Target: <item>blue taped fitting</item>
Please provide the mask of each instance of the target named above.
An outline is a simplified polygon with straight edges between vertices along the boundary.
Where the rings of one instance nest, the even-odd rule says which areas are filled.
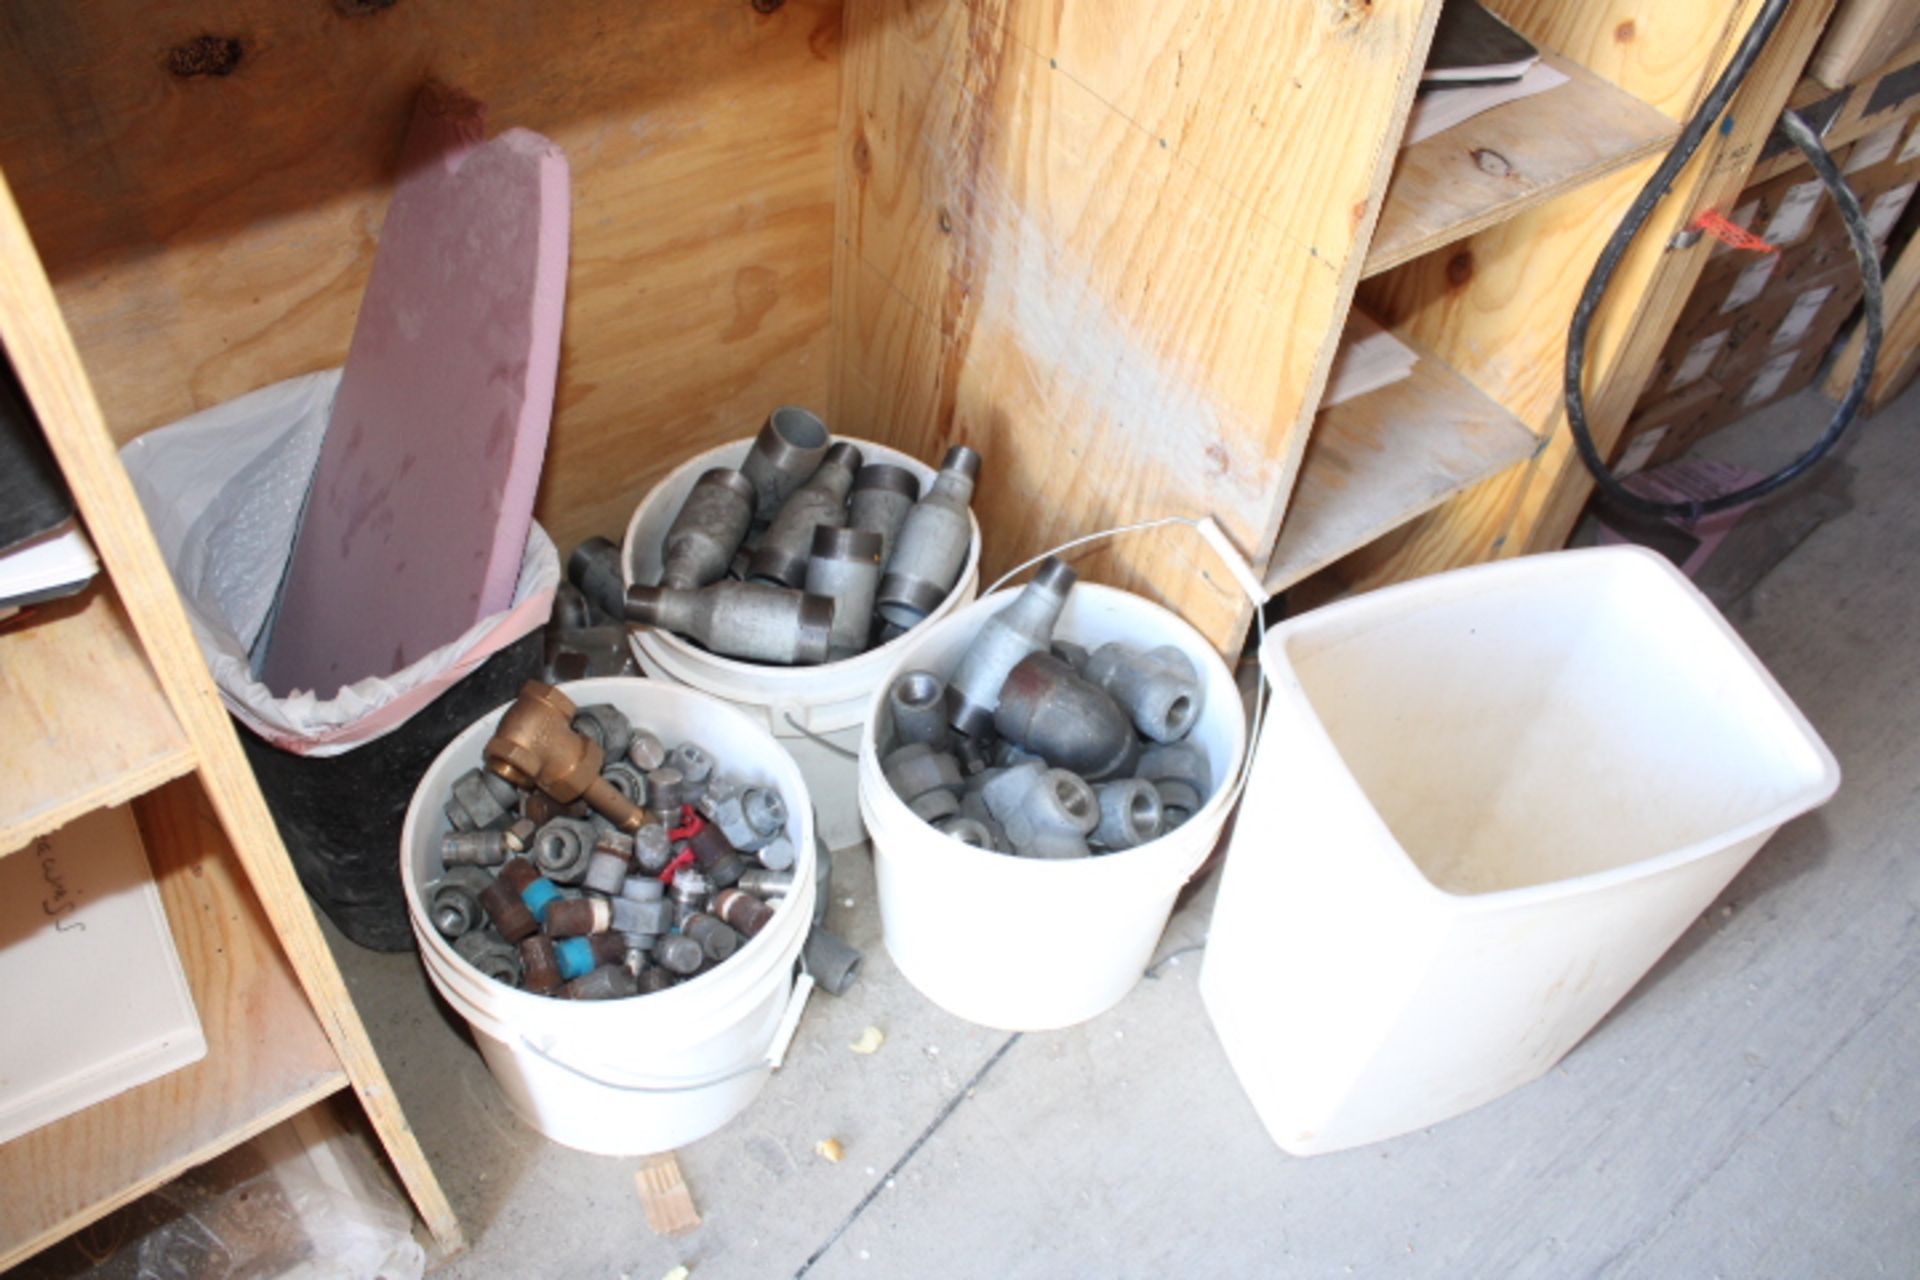
[[[595,967],[592,945],[587,937],[575,937],[554,942],[554,948],[563,981],[584,975]]]
[[[523,900],[538,922],[544,924],[548,908],[552,902],[563,896],[559,887],[544,877],[531,882],[522,892]]]

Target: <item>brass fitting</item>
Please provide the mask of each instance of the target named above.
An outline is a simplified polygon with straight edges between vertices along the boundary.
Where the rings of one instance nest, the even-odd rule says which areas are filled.
[[[636,832],[649,821],[645,812],[600,776],[604,753],[599,743],[576,733],[571,726],[579,708],[551,685],[529,680],[500,723],[484,752],[489,770],[520,787],[534,786],[562,805],[581,799],[625,831]]]

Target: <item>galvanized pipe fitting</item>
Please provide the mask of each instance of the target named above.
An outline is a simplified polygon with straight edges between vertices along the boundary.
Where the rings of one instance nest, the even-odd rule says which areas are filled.
[[[934,823],[936,829],[971,847],[992,851],[999,847],[992,831],[984,822],[962,815],[956,815]]]
[[[631,901],[640,902],[658,901],[665,897],[665,887],[655,875],[640,874],[629,876],[621,887],[620,896]]]
[[[708,960],[717,964],[731,957],[741,944],[741,935],[723,921],[710,914],[697,913],[690,916],[681,926],[683,933],[700,945]]]
[[[785,834],[776,836],[760,849],[754,852],[754,856],[762,867],[774,870],[789,870],[794,866],[797,858],[797,851],[792,841]]]
[[[897,748],[882,760],[883,773],[895,792],[917,816],[931,824],[959,812],[959,797],[964,781],[957,759],[949,753],[935,752],[923,744],[916,743]]]
[[[774,909],[761,899],[738,888],[725,888],[713,896],[709,907],[713,914],[743,936],[750,938],[758,935],[774,919]]]
[[[874,463],[862,467],[856,475],[849,499],[849,527],[878,533],[881,538],[880,561],[885,565],[899,531],[920,495],[920,483],[916,475],[906,468],[884,463]]]
[[[846,521],[846,500],[862,458],[858,447],[844,442],[832,446],[811,478],[784,502],[771,524],[755,545],[749,567],[750,578],[788,587],[799,587],[804,583],[814,531],[820,526],[841,527]]]
[[[874,531],[820,526],[814,530],[804,582],[806,592],[833,600],[834,612],[830,632],[830,659],[836,660],[856,655],[867,648],[872,631],[875,599],[881,574],[882,539]]]
[[[534,825],[524,819],[517,819],[507,828],[444,832],[440,843],[443,866],[498,866],[513,854],[523,852]]]
[[[1080,777],[1064,769],[1047,769],[1034,762],[1007,769],[982,791],[987,806],[1005,830],[1015,851],[1024,856],[1055,859],[1090,856],[1087,837],[1096,827],[1100,818],[1098,803],[1090,786]]]
[[[683,921],[689,916],[704,910],[711,892],[711,885],[702,872],[690,867],[681,869],[676,875],[668,891],[668,897],[674,907],[676,923]]]
[[[589,892],[612,896],[619,893],[626,880],[632,864],[630,855],[607,847],[603,843],[595,847],[591,853],[581,887]]]
[[[791,893],[794,881],[794,873],[790,870],[778,870],[762,868],[754,868],[744,873],[737,887],[747,893],[762,899],[786,896]]]
[[[539,829],[530,850],[533,863],[546,878],[557,884],[578,885],[584,879],[593,850],[597,842],[597,833],[590,822],[562,817],[551,820]]]
[[[659,738],[649,731],[637,730],[627,748],[627,758],[629,763],[644,773],[649,773],[666,763],[667,750]]]
[[[633,729],[629,718],[612,704],[599,703],[580,707],[569,724],[573,731],[598,744],[602,748],[603,761],[618,761],[625,752],[633,736]]]
[[[908,629],[930,614],[953,588],[967,559],[971,543],[970,503],[980,468],[980,455],[962,444],[950,448],[928,493],[910,511],[894,543],[880,587],[878,610],[887,621]]]
[[[1054,765],[1095,781],[1130,773],[1142,749],[1128,717],[1111,696],[1048,652],[1035,652],[1024,658],[1011,670],[1002,689],[994,723],[1001,736],[1038,755]]]
[[[644,808],[647,804],[649,792],[647,776],[625,760],[616,760],[603,768],[602,777],[632,803]]]
[[[616,620],[620,618],[625,585],[618,547],[605,537],[596,536],[586,539],[575,547],[567,561],[567,576],[593,606],[608,617]]]
[[[1171,830],[1188,820],[1210,795],[1212,790],[1212,773],[1206,750],[1199,743],[1188,741],[1150,748],[1142,756],[1135,772],[1137,777],[1153,783],[1161,799],[1165,829]]]
[[[889,689],[888,704],[894,727],[895,747],[918,743],[937,751],[947,749],[953,736],[946,714],[947,685],[936,675],[923,669],[903,673]]]
[[[701,944],[685,934],[671,933],[661,937],[653,949],[652,955],[657,965],[670,972],[682,976],[690,976],[698,972],[706,963],[707,955]]]
[[[1086,678],[1106,690],[1127,711],[1137,729],[1150,740],[1164,744],[1180,741],[1192,730],[1204,705],[1204,685],[1191,659],[1177,647],[1167,645],[1144,651],[1118,641],[1102,645],[1090,656],[1082,669]]]
[[[771,788],[748,786],[725,780],[711,781],[697,807],[722,833],[735,849],[745,852],[759,852],[784,832],[788,818],[785,803],[779,793]]]
[[[993,727],[993,716],[1009,673],[1025,656],[1048,650],[1056,622],[1077,576],[1073,568],[1050,556],[1039,567],[1034,577],[1012,602],[988,619],[971,640],[947,686],[947,710],[950,723],[963,734],[979,737]]]
[[[635,834],[634,862],[640,871],[650,876],[656,876],[666,868],[673,856],[672,843],[667,827],[659,823],[652,823]]]
[[[814,474],[828,451],[831,437],[824,423],[812,412],[793,405],[775,409],[760,430],[739,470],[754,490],[754,519],[770,522],[788,498]]]
[[[723,579],[733,557],[744,542],[753,517],[756,498],[755,486],[739,471],[729,468],[713,468],[703,473],[695,483],[668,530],[663,543],[663,569],[659,585],[676,589],[695,589]]]
[[[443,806],[445,815],[456,831],[504,829],[511,824],[516,814],[521,795],[514,783],[489,770],[474,767],[459,776],[451,786],[451,798]]]
[[[697,743],[685,742],[668,751],[665,763],[667,767],[676,769],[686,783],[702,786],[712,778],[715,768],[713,757]],[[695,798],[683,798],[682,803],[693,803]]]
[[[1104,782],[1095,788],[1101,818],[1091,838],[1094,843],[1110,850],[1121,850],[1135,847],[1155,839],[1162,833],[1163,817],[1160,796],[1152,783],[1138,778]]]
[[[639,994],[639,986],[636,976],[622,964],[602,966],[563,985],[558,994],[563,998],[578,1000],[603,1000],[627,998]]]
[[[617,932],[628,935],[659,935],[671,931],[675,920],[675,904],[662,897],[643,901],[623,897],[610,901],[611,927]]]
[[[520,961],[518,948],[490,929],[483,928],[469,932],[456,939],[453,944],[456,953],[485,977],[509,985],[517,985],[520,977]]]
[[[451,940],[481,927],[487,917],[479,897],[493,884],[494,876],[477,866],[453,866],[427,888],[429,916],[440,933]]]
[[[669,826],[676,825],[679,820],[683,794],[687,786],[685,779],[678,769],[669,764],[656,769],[649,777],[650,791],[648,811],[658,824]]]
[[[695,640],[718,655],[782,665],[814,665],[828,659],[834,605],[830,599],[763,583],[722,581],[694,591],[635,586],[628,591],[624,615],[627,621],[666,629]]]

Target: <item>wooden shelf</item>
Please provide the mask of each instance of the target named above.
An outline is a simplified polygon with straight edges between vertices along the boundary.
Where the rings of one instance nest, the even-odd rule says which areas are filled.
[[[1267,592],[1276,593],[1439,504],[1456,493],[1532,454],[1539,441],[1521,422],[1435,356],[1411,343],[1421,356],[1410,378],[1324,410],[1317,417],[1265,580]]]
[[[1677,135],[1678,125],[1657,110],[1565,59],[1545,54],[1543,61],[1571,77],[1568,82],[1544,93],[1504,105],[1400,151],[1363,269],[1369,277],[1453,242],[1667,147]]]
[[[0,634],[0,723],[8,727],[0,751],[0,855],[10,852],[92,809],[119,804],[194,769],[196,758],[133,634],[118,599],[104,578],[79,596],[42,607],[35,618]]]
[[[198,782],[182,779],[145,798],[137,805],[142,833],[208,1043],[203,1060],[34,1131],[0,1148],[0,1271],[194,1166],[342,1089],[349,1081],[301,991],[219,825],[213,820]]]

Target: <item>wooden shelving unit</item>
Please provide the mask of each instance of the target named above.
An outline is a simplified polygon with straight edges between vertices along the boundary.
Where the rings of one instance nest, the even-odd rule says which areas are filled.
[[[0,749],[0,857],[88,811],[121,803],[194,769],[194,753],[144,657],[110,582],[102,581],[78,596],[43,608],[33,624],[0,632],[0,721],[10,728]]]
[[[350,1082],[306,999],[197,783],[186,778],[156,790],[140,808],[142,834],[209,1047],[205,1058],[0,1146],[0,1183],[10,1188],[0,1205],[0,1271],[235,1144],[347,1087]]]
[[[0,1270],[186,1170],[347,1087],[354,1088],[427,1227],[449,1253],[462,1246],[458,1225],[397,1104],[267,812],[105,424],[41,264],[5,183],[0,183],[0,339],[35,410],[102,564],[102,576],[82,596],[50,607],[0,635],[0,719],[9,729],[0,771],[0,853],[10,852],[93,808],[132,801],[209,1046],[203,1059],[0,1146]]]
[[[1526,426],[1432,354],[1424,353],[1409,379],[1322,410],[1313,426],[1292,505],[1263,579],[1267,591],[1276,594],[1487,477],[1531,456],[1541,442]]]
[[[1370,277],[1503,221],[1528,207],[1569,192],[1634,161],[1666,149],[1679,132],[1677,122],[1564,57],[1546,55],[1542,60],[1570,77],[1568,82],[1540,95],[1506,104],[1399,151],[1364,263],[1362,277]]]

